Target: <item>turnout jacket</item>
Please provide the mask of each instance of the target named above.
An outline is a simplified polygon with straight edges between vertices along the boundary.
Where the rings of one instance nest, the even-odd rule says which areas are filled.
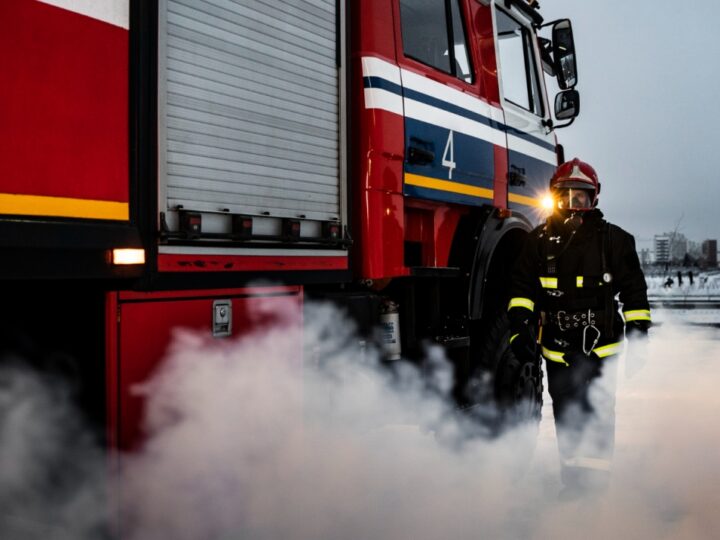
[[[647,286],[637,255],[633,236],[622,229],[605,221],[601,212],[596,209],[583,214],[580,226],[574,229],[562,224],[561,218],[554,216],[529,234],[512,271],[508,312],[511,325],[511,337],[524,324],[533,324],[540,319],[542,323],[540,344],[543,356],[548,360],[566,364],[565,352],[593,354],[601,358],[621,352],[625,322],[631,323],[644,332],[650,323],[650,312],[647,297]],[[622,306],[623,316],[619,313],[618,299]]]

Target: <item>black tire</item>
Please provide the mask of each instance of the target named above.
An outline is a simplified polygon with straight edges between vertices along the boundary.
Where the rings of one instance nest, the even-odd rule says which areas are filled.
[[[479,420],[494,434],[498,434],[504,430],[522,423],[538,424],[541,417],[543,389],[543,380],[539,357],[533,361],[522,362],[516,358],[509,345],[510,332],[509,323],[506,313],[502,309],[483,326],[476,330],[476,346],[471,349],[473,369],[465,387],[462,407],[475,420]]]

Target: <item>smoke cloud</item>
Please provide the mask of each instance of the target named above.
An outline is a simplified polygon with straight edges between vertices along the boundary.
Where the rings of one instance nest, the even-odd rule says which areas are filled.
[[[407,364],[384,367],[371,343],[360,349],[352,327],[335,308],[323,304],[306,306],[302,332],[289,315],[253,334],[230,340],[212,340],[192,332],[179,332],[159,373],[138,390],[147,397],[146,440],[139,452],[121,456],[122,480],[119,499],[106,499],[106,462],[54,387],[22,371],[3,372],[0,382],[0,537],[5,538],[98,538],[119,527],[122,538],[358,539],[362,538],[467,539],[567,538],[604,539],[608,537],[670,539],[719,537],[720,426],[715,417],[719,407],[720,344],[718,332],[667,324],[652,330],[648,365],[632,379],[624,379],[622,360],[617,381],[617,430],[614,472],[609,489],[601,495],[566,501],[560,499],[559,463],[548,395],[540,428],[519,426],[494,439],[478,436],[449,403],[452,373],[440,349],[430,347],[422,371]],[[70,469],[70,480],[55,482],[54,473]],[[120,502],[120,518],[107,510]],[[269,309],[287,313],[286,306],[274,304]]]
[[[107,501],[104,480],[103,455],[90,431],[86,429],[71,405],[69,390],[61,381],[48,377],[42,377],[19,368],[19,361],[4,359],[4,364],[0,371],[0,537],[6,540],[45,538],[57,539],[94,538],[102,535],[107,521]]]

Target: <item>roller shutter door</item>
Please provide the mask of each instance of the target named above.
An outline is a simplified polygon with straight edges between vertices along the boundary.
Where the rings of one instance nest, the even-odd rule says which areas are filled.
[[[336,64],[336,1],[330,0],[167,0],[161,3],[159,90],[160,94],[161,180],[168,209],[181,208],[201,211],[326,220],[340,219],[338,74]]]

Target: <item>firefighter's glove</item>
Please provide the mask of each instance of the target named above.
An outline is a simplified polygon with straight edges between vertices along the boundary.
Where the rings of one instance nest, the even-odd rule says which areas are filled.
[[[518,324],[512,325],[510,336],[510,346],[512,351],[516,358],[522,362],[535,362],[537,358],[537,340],[534,326],[527,320]]]
[[[649,354],[648,349],[649,342],[648,333],[649,322],[645,321],[633,321],[626,324],[626,336],[628,343],[625,359],[625,375],[628,379],[634,377],[644,366],[647,362]]]

